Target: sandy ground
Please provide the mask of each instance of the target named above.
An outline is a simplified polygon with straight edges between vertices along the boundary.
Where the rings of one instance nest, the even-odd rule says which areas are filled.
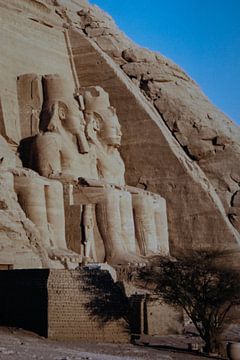
[[[17,329],[0,327],[0,359],[3,360],[7,359],[12,360],[98,360],[139,360],[143,359],[150,360],[203,360],[204,357],[186,352],[182,352],[179,350],[168,349],[160,350],[146,347],[127,344],[118,345],[116,344],[96,344],[74,343],[65,343],[48,340],[30,332]],[[163,344],[168,345],[175,343],[175,346],[179,348],[186,348],[186,341],[188,340],[181,337],[172,337],[163,339]]]

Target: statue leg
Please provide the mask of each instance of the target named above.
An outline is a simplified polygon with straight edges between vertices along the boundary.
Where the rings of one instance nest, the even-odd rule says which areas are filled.
[[[45,247],[48,248],[50,247],[50,232],[49,232],[47,216],[45,195],[44,188],[46,184],[41,178],[28,177],[24,177],[14,176],[14,187],[18,197],[18,200],[27,217],[36,225],[40,233],[42,241]]]
[[[115,265],[120,264],[136,264],[143,263],[142,259],[135,254],[131,254],[128,249],[124,242],[122,229],[121,208],[121,191],[113,189],[104,189],[104,195],[103,200],[96,204],[96,215],[98,227],[101,235],[103,239],[105,248],[106,256],[106,261],[111,264]]]
[[[122,236],[124,243],[126,246],[128,251],[132,252],[132,253],[136,254],[136,243],[134,225],[133,213],[132,204],[132,198],[130,193],[126,191],[121,191],[120,198],[120,210],[121,218]]]
[[[121,236],[121,223],[120,204],[119,193],[111,189],[107,190],[103,190],[105,193],[104,200],[97,204],[96,207],[97,224],[105,245],[106,257],[107,261],[111,262],[112,259],[116,259],[118,256],[122,256],[122,253],[126,252]]]
[[[91,258],[90,253],[92,253],[92,258],[96,260],[96,257],[94,245],[94,232],[93,211],[93,204],[85,204],[87,205],[83,205],[83,214],[82,218],[84,231],[84,255],[86,259],[87,260]]]
[[[155,208],[155,218],[156,228],[158,243],[158,249],[160,253],[165,254],[169,254],[169,248],[168,231],[167,214],[166,203],[165,199],[157,195],[154,200]]]
[[[158,244],[156,232],[155,216],[155,212],[153,200],[152,196],[144,193],[141,193],[132,195],[133,200],[134,220],[135,220],[136,234],[141,254],[145,256],[158,252]]]
[[[67,248],[65,233],[65,218],[64,207],[63,188],[62,184],[58,181],[50,180],[48,185],[45,187],[46,207],[47,216],[47,220],[53,233],[53,240],[51,249],[49,249],[49,255],[51,258],[58,259],[64,262],[68,260],[75,262],[80,262],[80,255],[72,251]]]
[[[63,192],[63,188],[61,183],[57,181],[49,180],[49,185],[45,187],[46,205],[48,223],[49,223],[53,232],[54,236],[54,242],[53,246],[58,248],[67,249],[66,241],[65,236],[65,216],[64,211]]]

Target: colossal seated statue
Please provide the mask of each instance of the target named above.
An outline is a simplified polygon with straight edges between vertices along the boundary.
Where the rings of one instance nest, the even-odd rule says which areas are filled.
[[[59,260],[64,266],[71,267],[77,267],[73,265],[81,262],[81,256],[78,254],[68,249],[65,238],[65,220],[63,196],[63,189],[62,184],[58,181],[43,178],[34,172],[32,176],[21,175],[21,172],[20,175],[14,175],[14,188],[20,204],[26,215],[37,227],[40,233],[41,239],[43,246],[51,260]],[[58,267],[58,264],[51,263],[49,267]]]
[[[22,167],[21,163],[16,153],[10,149],[4,138],[0,135],[1,154],[0,165],[0,172],[1,190],[6,189],[8,193],[6,198],[8,203],[6,209],[11,212],[10,208],[14,206],[10,203],[14,200],[16,222],[20,221],[30,241],[23,246],[19,252],[19,243],[12,244],[13,250],[12,249],[13,266],[23,264],[23,257],[25,260],[25,266],[31,266],[30,261],[34,267],[59,267],[59,260],[64,267],[69,262],[79,263],[81,259],[80,255],[67,249],[65,239],[62,235],[62,228],[64,233],[64,218],[63,197],[62,184],[56,181],[44,178],[34,171]],[[24,210],[26,217],[22,215]],[[52,260],[58,260],[57,262],[51,261]],[[22,206],[19,206],[16,201]],[[32,248],[32,256],[31,253],[31,246]]]
[[[41,170],[41,177],[37,171],[33,171],[22,167],[20,160],[18,158],[19,163],[17,167],[16,160],[16,155],[14,164],[5,165],[6,170],[5,172],[9,179],[8,182],[12,183],[19,202],[26,215],[36,226],[40,234],[41,243],[44,248],[49,259],[48,265],[51,267],[59,267],[59,260],[63,266],[72,267],[76,267],[82,259],[81,255],[67,248],[65,234],[65,223],[64,202],[63,187],[62,183],[56,180],[49,178],[46,168]],[[82,138],[81,123],[79,123],[76,135],[82,152],[88,151],[88,144],[86,138]],[[48,152],[45,151],[47,156],[51,156],[51,152],[55,147],[48,149],[46,142],[46,148]],[[43,134],[39,133],[34,140],[34,147],[37,147],[38,138]],[[53,139],[47,139],[49,134],[55,134],[49,131],[46,135],[47,142],[51,143]],[[36,166],[32,166],[32,170],[37,170]],[[56,161],[53,166],[58,166]],[[58,260],[55,263],[50,260]],[[47,88],[44,94],[47,94]],[[46,156],[43,150],[43,156]],[[45,109],[43,108],[43,114]]]
[[[135,188],[126,186],[124,178],[125,168],[124,163],[120,155],[119,150],[122,135],[120,125],[114,108],[110,106],[108,94],[100,87],[91,87],[83,90],[87,136],[90,142],[95,145],[97,156],[97,165],[99,176],[114,187],[114,198],[108,202],[117,204],[116,196],[120,202],[117,206],[120,210],[118,223],[121,223],[121,231],[122,237],[118,236],[126,246],[127,253],[139,253],[145,256],[161,252],[168,253],[168,235],[167,230],[166,207],[165,200],[158,195]],[[95,207],[98,214],[97,219],[102,219],[99,223],[99,227],[104,225],[103,214],[107,212],[107,206],[103,211],[103,203],[100,203]],[[108,258],[119,260],[118,254],[113,254],[108,250],[109,255]],[[105,237],[109,234],[107,225],[103,227],[105,228]],[[123,258],[127,257],[125,252]],[[111,243],[110,239],[106,243]],[[110,203],[108,206],[110,210]]]
[[[121,128],[114,108],[110,106],[108,94],[101,87],[93,87],[82,89],[81,93],[84,104],[81,104],[85,116],[79,109],[79,104],[66,86],[66,82],[57,75],[48,75],[43,78],[43,90],[44,98],[40,121],[40,132],[37,136],[32,150],[34,156],[32,165],[42,176],[61,181],[72,193],[70,197],[72,206],[77,205],[81,206],[82,225],[84,230],[84,255],[88,258],[94,242],[94,218],[104,244],[105,260],[111,264],[139,263],[144,261],[141,257],[162,252],[168,252],[168,243],[166,213],[165,201],[158,195],[135,188],[126,186],[124,178],[125,166],[119,152],[121,141]],[[55,203],[58,210],[63,208],[59,201]],[[64,225],[62,212],[59,218]],[[61,191],[59,187],[59,198],[61,198]],[[58,229],[62,235],[63,230]]]

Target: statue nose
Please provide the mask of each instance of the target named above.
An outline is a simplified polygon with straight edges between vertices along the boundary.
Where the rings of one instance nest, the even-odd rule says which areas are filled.
[[[50,121],[47,127],[48,132],[49,131],[53,131],[56,130],[57,127],[54,121]]]

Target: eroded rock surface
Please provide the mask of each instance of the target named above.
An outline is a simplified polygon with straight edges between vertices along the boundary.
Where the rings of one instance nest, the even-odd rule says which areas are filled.
[[[112,23],[106,15],[94,7],[88,10],[83,10],[79,13],[84,31],[118,64],[129,77],[141,90],[148,100],[152,102],[164,121],[187,155],[201,167],[215,188],[221,199],[228,214],[232,197],[239,188],[239,180],[240,168],[237,160],[240,149],[240,128],[214,106],[202,92],[196,83],[178,66],[170,60],[159,54],[137,46],[129,41]],[[119,43],[118,49],[123,51],[118,56],[114,49],[116,43]],[[98,32],[93,31],[98,28]]]
[[[84,30],[98,45],[104,51],[116,62],[158,111],[162,119],[189,158],[199,165],[213,186],[220,198],[231,223],[237,228],[239,208],[233,198],[238,190],[240,169],[238,165],[240,133],[239,127],[228,118],[211,103],[198,86],[182,69],[170,60],[159,54],[137,46],[129,41],[109,20],[103,12],[99,13],[99,9],[94,7],[88,10],[83,10],[79,13]],[[120,42],[119,49],[123,49],[120,57],[113,53],[113,46],[116,42]],[[104,29],[108,36],[108,42],[102,43],[103,35],[100,31]],[[91,32],[98,27],[98,33]]]
[[[0,159],[11,148],[16,159],[21,139],[37,135],[43,93],[34,98],[39,82],[36,77],[48,74],[58,74],[68,79],[72,86],[77,91],[79,87],[102,86],[110,95],[110,103],[116,108],[123,132],[121,155],[126,165],[126,183],[132,186],[158,193],[167,200],[170,246],[170,252],[174,254],[194,248],[218,248],[226,250],[239,248],[240,240],[238,231],[240,227],[240,202],[239,198],[240,170],[238,163],[240,148],[240,130],[235,124],[211,104],[194,81],[170,60],[159,54],[138,47],[118,29],[111,18],[96,6],[90,6],[86,0],[11,0],[7,2],[0,0],[2,23],[1,49],[3,68],[1,72],[0,101],[0,133],[5,139],[0,144]],[[10,181],[13,172],[25,171],[19,161],[14,166],[15,171],[1,171],[1,197],[0,206],[2,226],[0,244],[10,254],[18,240],[27,247],[39,266],[43,266],[44,258],[41,241],[34,225],[26,216],[19,204]],[[34,74],[35,78],[27,83],[29,97],[25,98],[25,91],[17,80],[23,74]]]

